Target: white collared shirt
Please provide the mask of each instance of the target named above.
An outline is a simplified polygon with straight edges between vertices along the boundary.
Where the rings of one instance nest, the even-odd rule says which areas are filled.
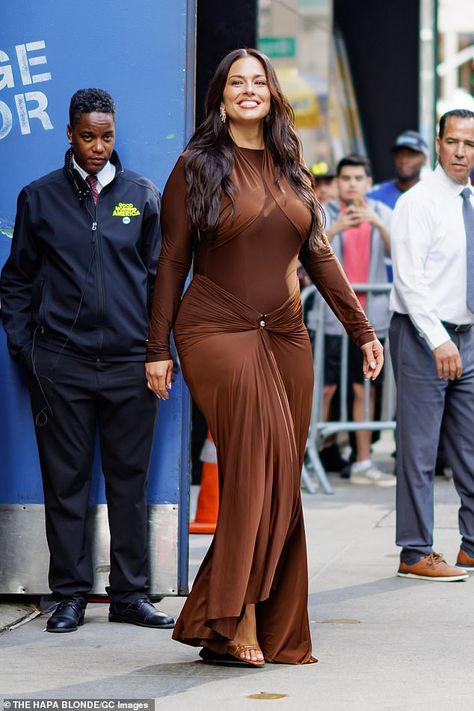
[[[390,305],[391,310],[408,315],[417,329],[433,350],[451,338],[440,321],[458,324],[474,323],[474,315],[468,308],[466,302],[466,275],[467,271],[466,236],[462,211],[463,199],[460,193],[467,187],[471,187],[471,203],[474,207],[473,190],[469,183],[461,185],[452,180],[445,172],[439,164],[432,174],[417,184],[399,198],[394,211],[391,225],[392,253],[394,280]]]
[[[103,188],[110,183],[114,179],[116,171],[115,166],[108,160],[104,167],[96,174],[97,180],[97,192],[100,193]],[[85,181],[89,174],[81,167],[78,164],[73,154],[73,165],[78,172]]]

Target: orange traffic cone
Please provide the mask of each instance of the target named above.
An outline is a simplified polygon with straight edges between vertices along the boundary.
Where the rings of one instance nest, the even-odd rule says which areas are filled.
[[[203,463],[202,470],[201,485],[197,505],[196,513],[194,521],[190,522],[189,533],[199,533],[203,534],[214,533],[216,528],[218,514],[219,496],[219,491],[216,447],[209,432],[201,452],[200,458]]]

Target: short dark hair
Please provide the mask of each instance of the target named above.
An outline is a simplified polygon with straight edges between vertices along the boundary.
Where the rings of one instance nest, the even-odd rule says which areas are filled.
[[[95,88],[90,88],[86,89],[81,89],[75,92],[70,101],[69,114],[69,123],[72,128],[79,122],[81,114],[97,112],[108,114],[112,114],[115,121],[115,115],[116,111],[114,101],[110,95],[104,90]]]
[[[355,153],[351,153],[340,160],[337,165],[336,172],[337,176],[339,176],[343,168],[347,166],[353,167],[356,166],[361,166],[363,167],[367,177],[371,177],[372,173],[370,161],[364,156],[360,154]]]
[[[439,124],[439,130],[438,134],[439,138],[442,138],[444,134],[446,124],[449,118],[453,117],[464,118],[468,118],[474,119],[474,112],[470,110],[466,109],[454,109],[445,113],[440,117]]]

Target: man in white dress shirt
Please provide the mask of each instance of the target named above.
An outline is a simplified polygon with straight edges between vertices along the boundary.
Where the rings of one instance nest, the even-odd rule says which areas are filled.
[[[390,306],[394,313],[390,327],[390,344],[397,386],[397,515],[396,542],[402,549],[398,576],[444,582],[465,580],[474,567],[474,198],[468,176],[474,164],[474,112],[454,109],[441,117],[436,141],[438,164],[433,174],[415,186],[398,200],[392,222],[392,256],[394,268],[394,285]],[[452,465],[454,482],[461,501],[459,520],[461,542],[455,566],[449,565],[433,548],[434,471],[440,435],[444,441],[448,458]]]

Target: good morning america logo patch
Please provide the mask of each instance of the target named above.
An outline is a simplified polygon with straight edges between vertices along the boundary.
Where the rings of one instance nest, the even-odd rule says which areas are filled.
[[[131,203],[127,203],[119,202],[114,208],[112,216],[117,217],[121,217],[124,224],[128,224],[130,222],[130,218],[140,216],[140,211]]]

